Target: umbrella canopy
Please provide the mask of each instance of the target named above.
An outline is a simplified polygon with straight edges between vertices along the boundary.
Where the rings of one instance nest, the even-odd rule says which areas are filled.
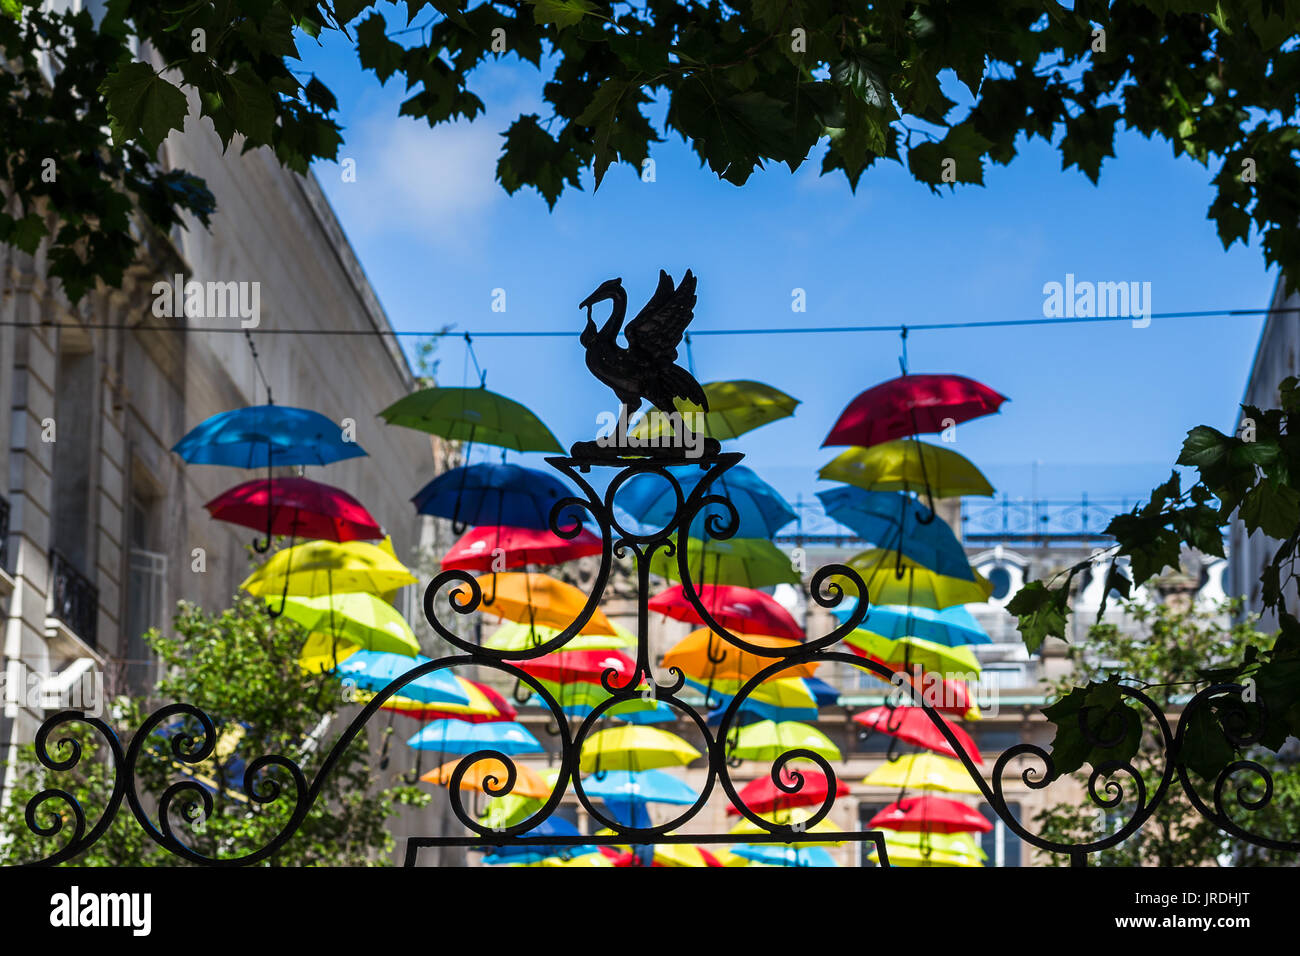
[[[517,716],[517,711],[506,699],[488,685],[457,676],[453,678],[460,688],[469,698],[469,705],[430,704],[415,699],[394,695],[380,709],[388,710],[425,722],[448,718],[474,722],[494,722],[514,720]]]
[[[818,706],[814,697],[803,679],[786,677],[765,682],[759,686],[740,703],[739,718],[742,723],[747,720],[798,721],[817,720]],[[706,717],[709,724],[719,724],[734,695],[714,691],[710,695],[709,705],[716,708]]]
[[[189,464],[210,464],[246,468],[299,465],[322,465],[367,454],[356,442],[344,440],[341,426],[318,412],[281,405],[267,404],[246,407],[213,415],[192,429],[171,449]]]
[[[868,448],[850,447],[818,471],[818,477],[824,480],[837,481],[872,491],[927,491],[932,498],[967,496],[993,496],[994,490],[982,473],[964,456],[945,448],[909,439],[899,439],[878,444]]]
[[[331,635],[368,650],[389,652],[412,657],[419,653],[419,643],[407,622],[394,607],[373,594],[365,592],[344,592],[311,597],[291,597],[284,600],[283,614],[301,625],[308,631]]]
[[[795,721],[777,722],[765,720],[739,728],[728,741],[728,752],[733,758],[773,762],[789,751],[800,749],[811,751],[835,762],[842,758],[839,748],[823,733],[813,726]]]
[[[310,633],[299,654],[299,663],[302,669],[309,673],[332,672],[338,664],[360,650],[360,646],[344,639],[335,637],[329,634]]]
[[[376,521],[362,504],[342,489],[301,477],[250,480],[225,491],[205,505],[212,518],[260,531],[269,529],[269,533],[309,539],[326,539],[338,542],[366,539],[379,539],[385,536]]]
[[[429,662],[430,658],[418,655],[414,657],[374,650],[359,650],[338,663],[337,672],[340,677],[350,680],[359,688],[376,692],[384,689],[393,681],[421,665]],[[466,706],[473,703],[471,696],[455,676],[444,670],[434,670],[415,679],[400,688],[400,694],[405,698],[427,704]]]
[[[894,670],[910,669],[914,666],[945,674],[980,674],[981,668],[978,661],[967,646],[949,647],[910,637],[893,640],[860,629],[852,632],[844,639],[844,643],[853,652],[884,664]]]
[[[484,593],[493,595],[491,603],[485,602],[480,609],[486,613],[530,626],[539,625],[561,629],[569,627],[577,618],[587,603],[587,597],[578,588],[539,572],[505,572],[495,576],[495,582],[486,581],[484,575],[478,578]],[[584,634],[618,636],[613,626],[599,608],[595,608],[582,630]]]
[[[848,564],[864,577],[871,604],[922,606],[937,610],[962,604],[981,603],[988,601],[994,586],[976,571],[971,571],[974,580],[944,575],[927,568],[907,556],[876,548],[867,550],[850,559]],[[902,569],[902,578],[897,573],[898,567]],[[846,582],[846,592],[853,587]]]
[[[589,798],[603,800],[607,805],[658,803],[677,805],[693,805],[699,796],[691,787],[676,777],[662,770],[651,769],[637,772],[626,770],[612,770],[589,776],[582,781],[583,789]]]
[[[689,677],[704,682],[713,681],[716,688],[729,681],[744,682],[780,659],[775,657],[763,657],[738,648],[704,628],[693,632],[675,645],[663,657],[664,668],[676,667]],[[759,635],[746,635],[745,640],[754,645],[787,651],[800,646],[800,642],[794,639]],[[811,676],[819,665],[817,661],[807,661],[792,665],[776,673],[775,678]]]
[[[550,512],[555,502],[572,494],[569,488],[555,476],[546,472],[513,464],[478,463],[450,469],[432,480],[417,492],[412,499],[418,513],[440,517],[471,525],[502,525],[535,529],[549,529]],[[569,514],[567,510],[563,519],[568,520]]]
[[[904,788],[921,791],[929,790],[976,794],[982,793],[961,763],[949,758],[927,753],[906,755],[895,761],[886,761],[870,773],[863,781],[863,785],[895,789]]]
[[[599,852],[595,846],[587,845],[571,846],[514,845],[492,848],[492,852],[482,861],[487,865],[537,862],[546,858],[558,856],[571,859]],[[553,815],[542,820],[524,835],[531,837],[572,837],[580,835],[575,825],[560,817]]]
[[[416,749],[435,750],[445,753],[470,753],[478,750],[491,749],[508,755],[544,753],[545,749],[522,724],[512,721],[476,723],[452,719],[441,719],[429,723],[408,740],[408,745]]]
[[[950,577],[973,580],[975,574],[962,546],[948,524],[910,495],[900,492],[874,492],[847,485],[817,492],[828,515],[849,528],[864,540],[890,551],[900,551],[923,567]]]
[[[604,729],[590,735],[584,742],[580,758],[580,770],[584,773],[611,770],[630,770],[637,771],[689,764],[701,756],[700,752],[679,736],[653,727],[630,725]]]
[[[434,386],[407,395],[379,413],[387,423],[415,429],[456,441],[474,442],[520,451],[563,452],[556,438],[534,413],[521,404],[482,387],[446,387]]]
[[[477,572],[502,571],[532,565],[547,566],[560,564],[600,553],[603,547],[601,538],[585,527],[571,540],[560,537],[548,529],[517,527],[502,525],[486,525],[471,529],[454,543],[440,562],[443,570],[459,569]]]
[[[501,789],[508,777],[508,770],[503,762],[495,758],[484,758],[472,763],[460,781],[459,790],[486,792],[490,781],[494,789]],[[516,782],[508,795],[543,800],[551,794],[551,785],[534,770],[523,763],[515,763]],[[419,780],[448,787],[458,761],[452,760],[422,775]]]
[[[725,585],[702,585],[696,589],[700,603],[720,625],[736,634],[781,637],[802,641],[804,637],[803,630],[786,609],[765,593],[749,588]],[[648,602],[649,610],[671,618],[701,625],[705,624],[692,604],[686,599],[682,585],[676,585],[660,593]]]
[[[738,795],[744,804],[754,812],[761,814],[801,806],[820,806],[826,799],[828,784],[825,774],[816,769],[802,769],[797,772],[803,779],[802,786],[796,793],[788,793],[777,787],[769,774],[758,777],[739,791]],[[845,796],[850,793],[849,787],[841,780],[836,778],[835,797]],[[790,770],[784,769],[780,772],[786,784],[793,785],[794,775]],[[734,816],[740,812],[735,806],[727,806],[726,814]]]
[[[890,865],[895,867],[962,868],[981,868],[984,864],[978,856],[954,853],[946,853],[931,849],[927,853],[918,847],[893,844],[886,841]],[[868,852],[874,854],[876,847],[872,844],[867,847]]]
[[[869,821],[866,828],[910,832],[950,833],[959,832],[990,832],[994,826],[979,812],[959,801],[927,794],[896,801],[886,806]]]
[[[333,593],[364,592],[380,595],[417,583],[417,579],[395,558],[380,547],[358,541],[345,542],[311,541],[278,551],[240,584],[241,588],[257,597],[277,597],[283,594],[300,597],[314,597]]]
[[[932,852],[953,856],[967,856],[986,861],[987,855],[968,832],[959,832],[945,833],[922,831],[890,831],[885,836],[887,849],[892,857],[895,848],[917,849],[921,854]]]
[[[751,588],[767,587],[783,583],[798,584],[802,577],[788,555],[766,538],[736,538],[720,540],[689,538],[686,545],[688,565],[692,582],[719,585],[736,585]],[[677,556],[668,557],[662,549],[651,558],[651,572],[671,580],[681,581]]]
[[[761,818],[770,822],[786,826],[805,822],[812,817],[814,811],[804,807],[794,808],[756,814]],[[733,834],[766,834],[770,832],[747,818],[743,818],[728,831]],[[824,818],[814,825],[806,828],[804,832],[813,833],[841,832],[840,828],[829,819]],[[800,847],[819,845],[826,846],[838,846],[840,841],[807,841],[799,843]]]
[[[914,606],[884,605],[871,605],[859,629],[891,640],[912,637],[936,644],[952,647],[966,645],[991,643],[991,639],[966,607],[959,605],[938,609]],[[849,617],[856,602],[850,600],[831,612],[844,621]]]
[[[636,669],[636,662],[627,655],[617,650],[567,650],[552,653],[536,658],[519,661],[517,667],[535,677],[563,684],[579,682],[599,684],[605,671],[614,671],[613,682],[617,687],[623,685]]]
[[[877,732],[894,737],[906,743],[925,748],[945,756],[958,757],[957,752],[938,729],[923,708],[914,706],[892,708],[885,706],[876,706],[853,715],[852,720],[870,732]],[[940,716],[945,725],[958,741],[962,749],[974,763],[983,764],[982,756],[969,734]]]
[[[772,421],[792,415],[800,401],[767,384],[745,380],[709,382],[702,386],[709,409],[706,413],[702,407],[681,399],[674,400],[688,427],[701,435],[721,440],[729,440]],[[629,434],[634,437],[647,439],[673,433],[672,421],[661,411],[652,409],[638,421]]]
[[[1006,398],[983,384],[961,376],[945,374],[906,375],[877,385],[859,394],[846,408],[823,443],[823,447],[842,445],[869,447],[894,439],[917,434],[942,432],[951,424],[958,424],[997,411]]]
[[[543,806],[544,799],[521,796],[515,790],[507,795],[490,799],[485,806],[484,813],[479,817],[479,821],[489,828],[502,829],[512,826],[531,816]],[[543,781],[549,794],[550,785]],[[521,771],[525,765],[516,764]]]
[[[675,721],[678,715],[670,706],[661,701],[645,701],[639,698],[634,698],[614,705],[602,713],[602,718],[636,724],[670,723]],[[586,718],[595,707],[586,704],[562,704],[563,713],[571,717]],[[566,690],[557,690],[554,696],[563,701]],[[580,686],[589,688],[597,685],[568,685],[568,687]]]
[[[563,683],[539,677],[538,681],[569,716],[586,716],[592,709],[613,696],[598,682],[574,681]],[[645,700],[638,696],[615,705],[605,712],[606,716],[630,720],[630,715],[654,712],[659,709],[657,700]],[[531,702],[539,706],[546,706],[536,694]]]
[[[484,647],[499,650],[527,650],[539,646],[560,634],[562,629],[507,621],[484,641]],[[611,622],[615,635],[578,634],[563,645],[567,651],[588,650],[625,649],[636,646],[636,637],[624,628]]]
[[[725,494],[736,508],[740,521],[734,536],[748,538],[769,538],[796,518],[795,512],[778,492],[749,468],[738,465],[727,470],[708,487],[709,494]],[[645,473],[630,480],[618,491],[617,504],[640,523],[657,528],[667,525],[676,514],[678,498],[672,487],[660,477]],[[689,496],[710,472],[695,465],[681,465],[668,468],[680,484],[683,496]],[[728,513],[723,505],[709,505],[692,522],[690,534],[702,538],[707,516],[717,515],[716,524],[724,524]]]
[[[831,855],[824,847],[803,845],[797,846],[787,846],[768,844],[740,844],[731,849],[734,855],[751,861],[771,866],[796,867],[834,867],[839,866]]]

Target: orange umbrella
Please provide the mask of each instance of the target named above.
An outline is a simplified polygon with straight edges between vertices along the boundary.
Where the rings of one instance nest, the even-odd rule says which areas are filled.
[[[494,594],[490,604],[485,602],[481,609],[487,613],[519,623],[564,629],[574,622],[589,599],[577,588],[540,572],[507,572],[497,574]],[[607,617],[597,607],[583,630],[583,634],[617,635]],[[491,582],[484,580],[490,575],[482,575],[478,580],[485,594],[491,594]]]
[[[484,758],[473,763],[460,780],[460,790],[486,792],[485,781],[489,776],[495,778],[495,788],[500,790],[508,776],[506,766],[498,758]],[[510,791],[510,795],[540,799],[546,799],[551,794],[551,785],[536,771],[524,764],[515,763],[517,774],[514,788]],[[455,768],[461,761],[452,760],[422,775],[419,780],[445,786],[449,785]]]
[[[703,681],[746,681],[764,668],[776,662],[780,658],[759,656],[739,648],[705,628],[694,631],[664,654],[663,667],[677,667],[688,676]],[[770,648],[787,650],[802,647],[801,642],[789,638],[747,635],[743,639],[752,644]],[[811,677],[818,666],[818,662],[804,662],[790,667],[775,674],[773,679],[789,677]]]

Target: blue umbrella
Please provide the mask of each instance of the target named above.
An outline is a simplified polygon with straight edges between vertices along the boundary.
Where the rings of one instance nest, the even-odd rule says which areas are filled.
[[[608,771],[589,775],[583,779],[584,792],[591,798],[603,801],[613,817],[625,826],[647,828],[653,824],[646,806],[649,802],[688,806],[696,802],[698,794],[681,780],[661,770],[652,769],[643,771]]]
[[[790,846],[755,844],[742,844],[733,848],[732,853],[743,858],[770,865],[808,867],[833,867],[837,865],[829,852],[823,847],[811,847],[801,848]]]
[[[482,463],[455,468],[430,481],[412,498],[418,513],[447,518],[464,525],[505,525],[537,529],[549,528],[550,511],[555,502],[573,494],[568,487],[552,475],[542,471],[512,464]],[[582,512],[572,509],[580,518]]]
[[[570,858],[600,852],[595,845],[564,846],[546,845],[513,845],[492,848],[492,854],[484,858],[484,863],[489,865],[536,862],[549,857],[560,855]],[[549,817],[523,835],[529,837],[545,836],[560,837],[580,836],[580,832],[571,822],[559,817]]]
[[[899,551],[936,573],[969,581],[976,580],[964,550],[950,527],[916,499],[903,492],[872,492],[854,486],[844,485],[817,493],[828,515],[849,528],[866,541],[886,550]]]
[[[545,749],[522,724],[512,721],[499,721],[479,723],[450,719],[439,719],[428,724],[408,740],[408,745],[416,749],[465,754],[490,749],[508,755],[544,753]]]
[[[373,651],[363,649],[352,654],[338,663],[337,672],[360,688],[372,691],[380,691],[397,678],[418,666],[428,662],[430,658],[418,655],[413,658],[394,653]],[[452,674],[445,670],[438,670],[426,674],[406,684],[396,693],[400,696],[427,703],[444,703],[462,705],[470,703],[470,698]]]
[[[889,605],[874,605],[869,610],[860,629],[894,640],[904,637],[913,637],[950,647],[972,644],[988,644],[993,642],[970,612],[962,604],[940,610],[921,607]],[[852,601],[846,606],[837,607],[832,613],[843,620],[852,612]]]
[[[734,466],[714,481],[708,490],[709,494],[726,494],[736,507],[740,521],[735,537],[771,538],[777,531],[796,518],[795,512],[776,490],[745,466]],[[618,493],[618,505],[637,521],[648,526],[661,527],[671,520],[676,510],[677,500],[673,491],[663,479],[647,475],[631,480]],[[668,468],[680,483],[684,495],[689,495],[706,475],[706,470],[694,465],[684,465]],[[721,505],[710,505],[692,524],[691,536],[702,537],[703,522],[709,514],[719,515],[717,523],[724,522],[728,512]]]
[[[822,679],[814,677],[804,677],[802,679],[809,690],[813,695],[818,707],[838,705],[840,693],[837,689]]]
[[[171,449],[188,463],[224,465],[245,468],[298,465],[322,465],[367,454],[356,442],[344,440],[340,426],[319,412],[281,405],[267,404],[246,407],[214,415],[193,428]]]
[[[764,720],[771,720],[775,722],[790,721],[812,721],[818,718],[817,708],[782,707],[774,704],[747,699],[740,706],[737,720],[733,721],[733,727]],[[721,699],[721,704],[707,715],[706,721],[710,725],[718,726],[732,699],[731,695],[718,694],[715,689],[714,695]],[[712,696],[709,702],[713,702]]]

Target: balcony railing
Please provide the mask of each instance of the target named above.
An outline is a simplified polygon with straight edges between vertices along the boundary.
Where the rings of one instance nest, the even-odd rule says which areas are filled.
[[[81,640],[92,648],[96,646],[98,606],[98,590],[82,572],[57,550],[50,550],[52,615],[70,628]]]

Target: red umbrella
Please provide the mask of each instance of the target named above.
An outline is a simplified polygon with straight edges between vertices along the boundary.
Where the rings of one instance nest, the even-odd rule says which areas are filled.
[[[900,679],[910,683],[923,700],[940,713],[963,718],[976,704],[966,682],[945,677],[940,685],[940,675],[936,672],[928,672],[913,664],[883,661],[866,653],[854,645],[847,645],[847,650],[905,676]],[[872,673],[880,680],[886,679]]]
[[[802,641],[805,636],[802,629],[790,614],[768,594],[749,588],[729,585],[703,585],[697,589],[701,603],[720,625],[737,634],[748,634],[789,638]],[[648,603],[649,610],[680,620],[702,625],[706,624],[685,597],[682,585],[677,585],[662,592]]]
[[[845,445],[868,447],[898,438],[924,433],[942,432],[951,425],[996,412],[1007,398],[978,382],[961,376],[944,374],[903,375],[861,392],[846,408],[823,443],[823,447]]]
[[[921,707],[911,706],[892,708],[885,706],[875,706],[852,716],[853,721],[870,730],[888,735],[910,744],[928,749],[949,757],[957,758],[958,754]],[[973,740],[967,732],[945,720],[945,724],[957,739],[962,748],[975,763],[982,764],[983,760]]]
[[[629,677],[637,666],[631,657],[617,650],[583,650],[554,652],[535,659],[518,661],[517,666],[534,677],[563,684],[576,682],[599,683],[602,675],[606,670],[613,669],[616,673],[615,681],[618,685],[617,677]]]
[[[749,809],[757,813],[766,813],[798,806],[820,805],[825,801],[827,793],[827,778],[821,771],[808,769],[798,771],[804,779],[802,787],[797,793],[787,793],[778,788],[769,774],[756,779],[740,790],[738,796]],[[849,795],[849,787],[841,780],[836,778],[836,797]],[[783,780],[789,784],[793,784],[793,776],[790,770],[782,770]],[[728,806],[725,812],[729,815],[739,815],[740,811],[735,806]]]
[[[250,480],[226,491],[205,505],[212,517],[256,530],[308,539],[323,539],[338,542],[383,538],[384,534],[375,520],[361,503],[342,489],[301,477]]]
[[[867,828],[911,832],[953,833],[960,832],[988,832],[993,829],[992,825],[984,816],[965,804],[956,800],[930,795],[922,795],[903,799],[887,805],[868,822]]]
[[[499,525],[486,525],[471,529],[454,543],[441,562],[442,570],[458,569],[484,573],[492,571],[495,556],[500,555],[503,560],[494,570],[501,571],[532,565],[546,566],[558,564],[600,553],[603,547],[601,538],[584,527],[574,539],[565,539],[548,530]]]

